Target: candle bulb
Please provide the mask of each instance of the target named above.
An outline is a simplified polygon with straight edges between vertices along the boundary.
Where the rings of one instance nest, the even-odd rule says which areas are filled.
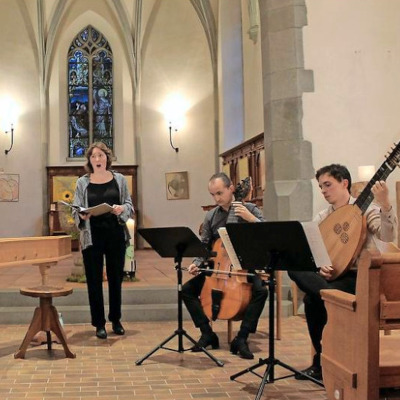
[[[135,233],[135,220],[134,220],[131,218],[129,218],[126,223],[130,236],[130,243],[133,247],[132,257],[134,255],[134,251]]]
[[[135,230],[135,222],[133,219],[129,218],[126,223],[126,225],[130,235],[129,245],[126,250],[124,270],[124,273],[131,279],[135,276],[136,268],[136,262],[134,258],[134,252]]]

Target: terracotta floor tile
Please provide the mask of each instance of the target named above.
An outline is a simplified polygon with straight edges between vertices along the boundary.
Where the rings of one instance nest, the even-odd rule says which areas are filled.
[[[259,325],[259,331],[250,337],[249,344],[255,355],[255,360],[245,360],[230,354],[226,336],[226,323],[218,320],[213,326],[220,338],[221,348],[211,353],[226,364],[222,369],[204,354],[187,352],[181,353],[160,349],[138,366],[134,362],[151,350],[176,329],[176,322],[129,322],[124,324],[127,334],[122,337],[110,336],[104,342],[94,336],[94,328],[89,324],[66,325],[65,330],[70,347],[76,354],[76,359],[66,359],[62,346],[55,344],[51,353],[43,346],[29,347],[24,360],[14,359],[13,355],[20,345],[29,325],[0,326],[0,400],[51,400],[55,399],[74,400],[189,400],[254,399],[260,384],[260,378],[248,372],[231,382],[230,376],[254,365],[259,359],[268,357],[268,320],[262,319]],[[276,358],[298,369],[308,366],[310,359],[310,344],[304,319],[299,316],[283,319],[281,341],[275,341]],[[123,287],[175,286],[176,274],[172,260],[161,259],[151,251],[137,251],[136,255],[138,268],[137,277],[141,280],[135,283],[125,282]],[[292,378],[287,378],[265,386],[262,398],[270,400],[292,400],[296,399],[327,400],[324,390],[310,382],[297,381]],[[40,281],[40,274],[35,266],[0,269],[0,289],[19,288]],[[51,269],[50,280],[53,284],[65,285],[65,279],[71,269],[71,260],[66,260]],[[191,337],[198,339],[199,333],[190,321],[184,321],[184,327]],[[288,373],[285,369],[275,366],[275,376],[281,376]],[[178,341],[170,341],[167,346],[176,350]],[[85,289],[85,284],[70,284],[75,288]],[[256,371],[262,376],[266,369],[264,365]],[[184,338],[185,349],[191,344]],[[388,397],[393,400],[399,397]]]

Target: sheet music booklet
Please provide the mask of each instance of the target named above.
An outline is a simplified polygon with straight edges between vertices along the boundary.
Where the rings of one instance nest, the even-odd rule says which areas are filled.
[[[93,216],[98,216],[112,211],[113,207],[106,203],[99,204],[99,205],[87,208],[82,207],[68,203],[63,201],[58,202],[69,207],[76,210],[79,213],[83,214],[87,214],[89,213]]]
[[[318,268],[321,268],[323,266],[331,266],[332,264],[329,255],[327,251],[322,237],[317,222],[313,221],[307,222],[301,222],[304,232],[307,238],[308,243],[315,263]],[[220,236],[229,257],[235,270],[237,269],[241,269],[240,262],[237,256],[225,227],[218,229]]]

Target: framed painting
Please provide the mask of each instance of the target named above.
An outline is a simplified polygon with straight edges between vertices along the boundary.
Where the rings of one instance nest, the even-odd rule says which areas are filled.
[[[166,188],[167,200],[176,200],[189,199],[189,192],[188,171],[182,172],[170,172],[165,174],[166,180]]]
[[[0,174],[0,202],[19,202],[19,174]]]

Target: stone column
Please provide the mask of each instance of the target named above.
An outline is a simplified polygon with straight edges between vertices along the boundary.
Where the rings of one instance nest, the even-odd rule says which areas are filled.
[[[259,0],[261,25],[261,38],[263,82],[265,147],[266,169],[266,187],[263,200],[265,217],[270,221],[275,220],[311,220],[313,210],[311,180],[314,174],[311,143],[303,139],[302,119],[303,115],[302,104],[302,93],[313,91],[313,73],[304,69],[302,29],[307,23],[305,0]]]

